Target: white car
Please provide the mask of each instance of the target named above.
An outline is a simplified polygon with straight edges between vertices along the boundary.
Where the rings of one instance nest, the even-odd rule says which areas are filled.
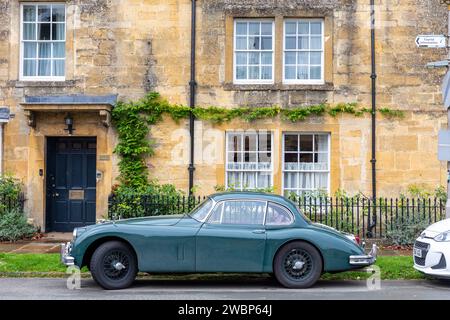
[[[422,232],[420,236],[416,239],[413,250],[414,264],[415,269],[425,274],[440,278],[450,278],[450,219],[446,219],[439,222],[434,223]]]

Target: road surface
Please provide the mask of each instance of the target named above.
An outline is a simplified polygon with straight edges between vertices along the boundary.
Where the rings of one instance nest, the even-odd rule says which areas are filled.
[[[450,282],[434,280],[400,281],[381,281],[381,290],[368,290],[365,281],[319,281],[314,288],[301,290],[281,288],[272,278],[246,282],[238,281],[209,281],[187,280],[180,281],[168,280],[137,280],[131,288],[117,291],[109,291],[103,290],[91,279],[81,279],[81,289],[67,290],[67,279],[25,278],[0,278],[0,300],[15,299],[81,300],[104,299],[108,300],[121,299],[128,299],[139,300],[146,299],[193,300],[226,299],[246,300],[265,299],[275,300],[340,299],[357,300],[386,299],[390,300],[405,299],[415,300],[420,299],[450,299]]]

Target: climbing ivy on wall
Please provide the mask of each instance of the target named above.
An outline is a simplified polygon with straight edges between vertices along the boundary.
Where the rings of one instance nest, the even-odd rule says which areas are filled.
[[[151,92],[138,101],[118,102],[112,112],[113,123],[118,133],[118,143],[114,152],[120,156],[119,169],[120,173],[118,190],[122,189],[170,194],[177,193],[173,185],[159,185],[156,181],[148,181],[148,171],[145,158],[154,154],[154,142],[149,138],[150,126],[162,121],[164,113],[168,115],[174,120],[178,121],[189,117],[192,108],[181,105],[171,104],[160,96],[157,92]],[[278,106],[264,107],[246,107],[226,108],[213,106],[205,107],[195,107],[192,111],[196,119],[217,123],[227,122],[237,118],[250,122],[255,120],[279,117],[283,120],[294,122],[302,121],[312,116],[321,116],[328,115],[335,117],[339,114],[351,114],[355,116],[361,116],[366,113],[371,113],[370,109],[362,107],[355,103],[341,103],[334,105],[324,103],[315,105],[297,107],[286,109]],[[403,117],[403,112],[382,107],[379,112],[390,117]]]

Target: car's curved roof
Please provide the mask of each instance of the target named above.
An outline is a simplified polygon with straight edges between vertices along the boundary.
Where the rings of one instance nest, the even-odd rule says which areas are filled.
[[[267,201],[272,201],[282,203],[287,203],[292,204],[292,202],[286,198],[282,196],[270,193],[261,192],[243,191],[232,191],[230,192],[225,192],[212,194],[208,197],[216,201],[219,201],[233,199],[257,199]]]

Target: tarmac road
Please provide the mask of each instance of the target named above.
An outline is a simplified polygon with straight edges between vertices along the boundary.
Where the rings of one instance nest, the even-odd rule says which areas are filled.
[[[205,281],[191,280],[176,281],[172,280],[137,280],[132,287],[124,290],[114,291],[103,290],[91,279],[81,279],[81,289],[67,290],[67,279],[61,278],[0,278],[0,300],[24,300],[36,299],[53,300],[126,300],[130,299],[135,300],[149,299],[154,300],[162,299],[175,300],[200,300],[219,299],[252,300],[266,299],[275,300],[306,300],[310,299],[367,300],[377,299],[386,300],[420,299],[429,300],[445,299],[450,300],[450,281],[429,280],[381,281],[381,288],[377,290],[367,290],[366,281],[319,281],[313,288],[300,290],[280,287],[273,279],[262,279],[246,282],[209,280]]]

